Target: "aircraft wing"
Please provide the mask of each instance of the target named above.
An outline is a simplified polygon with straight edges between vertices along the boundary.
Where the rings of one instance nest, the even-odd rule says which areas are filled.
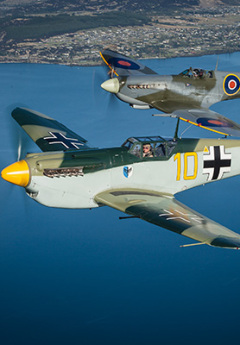
[[[178,201],[171,194],[163,194],[145,190],[123,189],[119,189],[117,190],[109,190],[98,194],[95,198],[96,202],[102,205],[106,205],[159,226],[175,232],[205,244],[220,247],[236,249],[240,249],[240,235],[213,221],[192,210]]]
[[[152,70],[139,62],[132,59],[126,56],[108,49],[103,50],[105,51],[100,52],[100,54],[103,60],[107,65],[115,74],[117,76],[142,75],[140,74],[158,74]]]
[[[47,116],[35,111],[29,109],[23,108],[17,108],[12,111],[12,116],[16,121],[22,128],[39,147],[43,152],[52,151],[65,151],[71,149],[75,149],[84,150],[89,148],[86,140],[69,129],[62,124],[55,120]]]
[[[173,112],[172,114],[178,117],[182,120],[203,128],[207,129],[211,131],[219,133],[224,135],[235,136],[240,137],[240,125],[214,111],[210,110],[206,108],[200,108],[198,109],[180,109]]]

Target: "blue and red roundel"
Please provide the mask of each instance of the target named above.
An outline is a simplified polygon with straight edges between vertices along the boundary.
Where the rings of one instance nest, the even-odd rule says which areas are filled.
[[[140,69],[140,66],[136,63],[130,60],[122,58],[117,58],[113,57],[109,59],[108,62],[111,66],[113,66],[117,68],[127,69],[136,70]]]
[[[198,118],[197,121],[198,124],[202,126],[211,127],[232,127],[231,123],[228,122],[220,119],[212,118]]]
[[[223,87],[224,91],[227,95],[232,96],[236,94],[239,91],[240,87],[240,82],[239,77],[233,74],[230,74],[226,76],[223,83]]]

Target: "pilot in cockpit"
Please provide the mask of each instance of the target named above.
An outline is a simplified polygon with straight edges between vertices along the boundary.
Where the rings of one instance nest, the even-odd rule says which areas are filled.
[[[153,157],[153,155],[152,148],[150,144],[144,144],[143,147],[143,157]]]
[[[193,76],[196,78],[202,78],[204,74],[204,70],[202,69],[197,69],[197,68],[193,70]]]

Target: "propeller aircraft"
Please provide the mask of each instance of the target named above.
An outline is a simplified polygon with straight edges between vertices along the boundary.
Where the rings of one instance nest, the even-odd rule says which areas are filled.
[[[82,209],[87,208],[94,208],[106,205],[126,213],[130,217],[139,218],[154,224],[190,238],[199,242],[189,245],[204,244],[212,246],[235,249],[240,249],[240,235],[213,221],[186,206],[175,199],[174,195],[187,189],[240,174],[240,140],[194,139],[181,139],[177,137],[177,126],[174,138],[170,139],[165,139],[159,136],[133,137],[128,139],[119,147],[100,149],[91,147],[85,139],[55,120],[38,112],[24,108],[15,108],[12,113],[13,118],[43,152],[27,154],[25,158],[12,164],[4,169],[1,173],[3,179],[24,188],[28,196],[39,203],[49,207]]]
[[[240,96],[240,73],[226,72],[216,70],[205,70],[191,67],[176,75],[160,75],[155,72],[141,63],[114,51],[107,49],[100,53],[103,60],[110,69],[110,74],[111,78],[102,83],[101,87],[105,90],[116,95],[122,101],[128,103],[132,107],[138,109],[147,109],[154,108],[168,114],[172,117],[176,117],[191,124],[225,135],[236,136],[240,136],[240,125],[225,117],[209,109],[209,107],[218,102],[239,98]],[[167,116],[160,114],[157,116]]]

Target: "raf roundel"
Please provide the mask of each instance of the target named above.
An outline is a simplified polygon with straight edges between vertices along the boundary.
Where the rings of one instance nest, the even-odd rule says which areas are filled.
[[[113,57],[109,59],[108,63],[116,68],[128,69],[133,70],[139,70],[140,68],[139,64],[136,63],[138,62],[135,62],[129,59],[125,58],[119,58]]]
[[[232,96],[239,92],[240,86],[240,82],[239,78],[235,75],[234,74],[230,74],[226,76],[224,80],[223,85],[224,92],[228,95]]]
[[[233,126],[232,124],[228,122],[223,119],[219,118],[209,118],[205,117],[203,118],[199,118],[197,119],[197,123],[202,126],[215,127],[220,127],[229,128]]]

